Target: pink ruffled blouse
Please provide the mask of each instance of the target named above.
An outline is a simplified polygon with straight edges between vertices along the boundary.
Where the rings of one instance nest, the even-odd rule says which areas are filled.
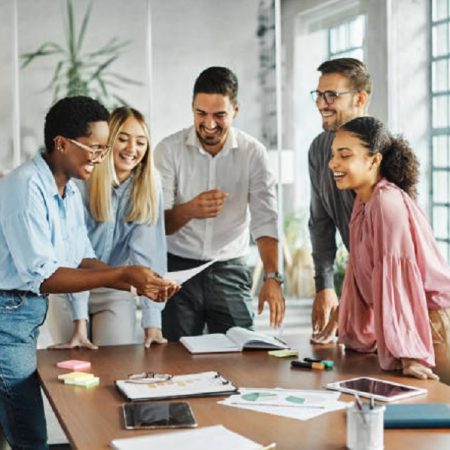
[[[355,201],[350,224],[350,256],[346,271],[339,311],[339,340],[352,349],[363,352],[377,351],[382,369],[389,370],[402,368],[399,358],[413,358],[430,367],[435,365],[434,353],[428,315],[428,309],[450,308],[450,269],[438,250],[431,228],[419,207],[406,193],[394,184],[382,179],[377,185],[369,202],[365,204],[357,197]]]

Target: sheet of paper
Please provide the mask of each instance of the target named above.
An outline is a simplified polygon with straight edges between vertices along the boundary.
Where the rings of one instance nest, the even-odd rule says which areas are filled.
[[[333,395],[330,396],[328,391],[316,390],[298,390],[276,389],[240,388],[240,394],[231,396],[224,400],[219,402],[220,404],[276,415],[302,420],[307,420],[325,413],[346,407],[347,403],[338,401],[339,396]]]
[[[213,264],[216,260],[214,259],[204,264],[191,269],[182,270],[178,271],[171,271],[166,274],[165,278],[172,280],[181,285],[182,284],[208,267]]]
[[[233,432],[221,425],[216,426],[205,427],[194,430],[184,431],[172,431],[162,434],[145,436],[123,439],[116,439],[111,442],[112,448],[118,450],[146,450],[150,449],[179,450],[198,450],[204,448],[207,442],[207,447],[216,450],[254,450],[263,446],[241,435]]]

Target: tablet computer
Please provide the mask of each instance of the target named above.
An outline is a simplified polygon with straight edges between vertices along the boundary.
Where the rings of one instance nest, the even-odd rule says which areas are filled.
[[[148,429],[196,427],[197,425],[191,409],[187,402],[141,402],[137,403],[127,403],[122,405],[125,427],[127,429]]]
[[[372,398],[376,400],[388,402],[394,401],[407,398],[414,396],[425,394],[428,391],[425,389],[384,380],[368,377],[360,377],[326,384],[326,388],[352,394],[357,394],[363,397]]]

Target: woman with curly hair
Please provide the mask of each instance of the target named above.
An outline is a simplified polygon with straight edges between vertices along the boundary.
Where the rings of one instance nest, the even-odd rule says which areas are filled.
[[[380,121],[372,117],[360,117],[346,123],[339,128],[332,145],[332,155],[329,163],[338,189],[354,189],[356,196],[350,223],[350,254],[345,277],[338,315],[332,318],[326,329],[314,342],[325,343],[338,332],[340,341],[350,348],[362,352],[377,351],[381,368],[385,370],[403,369],[403,374],[423,379],[438,379],[431,369],[436,365],[433,344],[449,342],[450,327],[450,269],[440,254],[431,229],[423,213],[414,201],[418,179],[418,162],[407,142],[400,137],[393,137]]]

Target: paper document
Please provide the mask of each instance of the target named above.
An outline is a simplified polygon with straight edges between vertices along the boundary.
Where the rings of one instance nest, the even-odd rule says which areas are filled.
[[[260,412],[292,418],[300,420],[307,420],[322,414],[328,412],[344,408],[348,403],[338,401],[339,395],[334,395],[330,396],[328,391],[322,390],[296,390],[282,389],[246,388],[239,388],[239,394],[233,395],[219,403],[224,405],[248,409],[256,412]]]
[[[182,270],[178,271],[172,271],[167,273],[165,277],[166,278],[174,281],[178,284],[182,284],[186,281],[198,274],[211,265],[217,260],[214,259],[206,263],[191,269]]]
[[[224,334],[216,333],[197,336],[185,336],[180,338],[180,342],[193,354],[204,353],[238,352],[244,349],[283,349],[288,347],[284,342],[279,340],[275,337],[268,336],[240,327],[232,327]]]
[[[231,383],[217,372],[211,371],[174,376],[170,379],[161,382],[145,383],[138,383],[128,380],[116,380],[115,383],[118,389],[130,400],[154,400],[175,398],[216,395],[225,395],[237,392],[237,388]]]
[[[172,431],[169,433],[113,440],[111,443],[111,447],[116,450],[144,450],[153,449],[176,450],[199,450],[203,449],[226,450],[253,450],[264,447],[263,446],[239,434],[233,432],[221,425],[217,425],[186,431]]]

